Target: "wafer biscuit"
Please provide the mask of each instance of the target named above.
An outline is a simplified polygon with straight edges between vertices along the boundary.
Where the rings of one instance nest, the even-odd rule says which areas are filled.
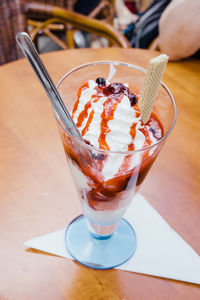
[[[145,76],[139,99],[138,103],[140,111],[141,111],[141,117],[144,124],[146,124],[148,121],[152,111],[156,96],[157,96],[160,85],[161,80],[168,61],[168,56],[164,54],[162,54],[150,60],[148,67],[147,72]]]

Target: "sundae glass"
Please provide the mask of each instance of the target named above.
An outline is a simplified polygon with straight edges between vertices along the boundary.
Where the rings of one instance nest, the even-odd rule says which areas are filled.
[[[64,75],[57,84],[57,88],[66,106],[71,113],[75,123],[83,137],[83,142],[69,134],[55,110],[54,111],[67,160],[79,197],[83,214],[72,221],[67,228],[65,239],[67,249],[74,259],[84,265],[92,268],[101,269],[113,268],[127,261],[134,253],[136,249],[136,235],[134,229],[123,217],[139,188],[161,149],[175,122],[176,114],[176,107],[172,94],[163,82],[157,96],[150,119],[146,126],[141,125],[140,115],[136,103],[144,80],[145,70],[130,64],[111,61],[102,61],[85,64],[73,69]],[[114,113],[110,107],[108,100],[117,101],[125,96],[123,105],[118,106],[119,110]],[[129,120],[130,111],[125,105],[136,107],[133,118],[135,122]],[[134,143],[126,143],[130,132],[137,137]],[[93,99],[92,107],[89,99]],[[104,110],[104,120],[101,119]]]

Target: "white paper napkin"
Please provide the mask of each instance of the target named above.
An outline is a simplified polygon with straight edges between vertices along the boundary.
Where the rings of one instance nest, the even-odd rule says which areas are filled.
[[[127,212],[125,217],[134,228],[137,236],[137,248],[135,253],[130,260],[117,268],[117,269],[146,274],[178,280],[199,284],[200,284],[200,257],[169,225],[147,201],[144,197],[138,194],[134,199]],[[66,228],[26,241],[25,245],[29,247],[60,256],[68,258],[72,258],[65,248],[65,232]]]

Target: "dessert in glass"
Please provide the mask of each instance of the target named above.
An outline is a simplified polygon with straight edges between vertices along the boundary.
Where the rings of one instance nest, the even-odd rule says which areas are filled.
[[[57,113],[54,111],[67,160],[81,203],[83,215],[79,216],[68,225],[66,232],[66,247],[74,259],[82,264],[92,268],[101,269],[113,268],[127,261],[134,253],[136,249],[136,235],[134,229],[123,217],[125,213],[151,167],[173,127],[176,119],[176,106],[172,95],[166,85],[162,82],[148,122],[143,123],[138,103],[138,99],[144,79],[145,71],[137,66],[121,62],[107,61],[101,61],[85,64],[73,69],[64,75],[57,84],[57,88],[67,108],[71,113],[72,118],[83,138],[83,142],[72,136],[64,126]]]

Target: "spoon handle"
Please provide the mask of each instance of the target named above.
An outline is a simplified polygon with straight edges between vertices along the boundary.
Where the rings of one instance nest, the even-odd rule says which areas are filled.
[[[16,36],[16,38],[17,42],[36,74],[48,96],[51,101],[54,108],[58,114],[64,124],[70,133],[70,134],[79,139],[83,141],[82,137],[72,119],[54,84],[41,60],[35,47],[29,36],[26,32],[19,32]]]

